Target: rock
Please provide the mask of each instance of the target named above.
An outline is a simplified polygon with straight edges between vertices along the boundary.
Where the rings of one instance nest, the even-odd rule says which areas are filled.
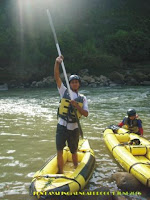
[[[150,73],[146,76],[148,77],[148,81],[150,81]]]
[[[40,88],[44,87],[44,85],[43,81],[39,81],[38,83],[37,81],[35,87]]]
[[[128,200],[130,199],[128,196],[128,199],[126,197],[122,196],[115,195],[114,197],[113,195],[113,200]]]
[[[20,83],[18,87],[18,88],[23,89],[24,89],[24,84],[22,83]]]
[[[112,196],[109,189],[106,187],[102,187],[91,191],[90,189],[90,191],[88,190],[80,191],[82,192],[86,192],[84,193],[90,194],[88,195],[74,195],[66,197],[65,199],[63,197],[63,200],[109,200],[113,200],[114,195],[112,198]],[[91,194],[91,196],[90,193],[91,193],[96,194],[96,191],[98,195],[93,195]]]
[[[141,85],[146,86],[150,86],[150,81],[144,81],[140,83]]]
[[[54,85],[55,83],[54,77],[50,76],[49,76],[43,79],[44,88],[45,87],[50,87]]]
[[[38,82],[34,81],[33,81],[30,87],[34,88],[35,86],[36,88],[36,83]]]
[[[105,83],[101,82],[97,85],[102,86],[109,86],[109,83],[107,82]]]
[[[104,86],[104,83],[99,83],[100,88],[101,87]]]
[[[139,85],[139,82],[136,80],[134,80],[136,79],[132,77],[128,77],[125,79],[126,85]]]
[[[109,86],[112,87],[116,87],[117,85],[117,84],[111,81],[110,80]]]
[[[64,79],[64,74],[62,73],[60,73],[60,78],[63,79]]]
[[[63,73],[61,73],[60,76],[61,80],[64,81],[65,81],[65,78]],[[69,73],[67,73],[67,74],[68,80],[71,74]]]
[[[110,80],[105,76],[101,75],[99,78],[99,81],[103,83],[106,83]]]
[[[146,74],[140,73],[136,73],[136,78],[134,77],[135,75],[135,71],[134,74],[131,70],[126,72],[126,75],[120,74],[121,73],[114,71],[115,72],[111,73],[110,78],[107,77],[103,75],[98,76],[94,75],[89,75],[89,73],[88,69],[84,69],[79,72],[79,73],[81,80],[82,87],[83,86],[89,86],[94,88],[96,87],[107,86],[114,87],[120,85],[125,85],[123,84],[130,85],[142,85],[149,86],[150,84],[150,74],[144,75]],[[50,76],[43,78],[43,80],[37,81],[33,81],[31,84],[27,83],[22,84],[15,80],[13,80],[9,81],[8,86],[10,88],[25,88],[23,87],[39,88],[52,87],[56,86],[55,80],[53,76]],[[63,72],[62,74],[61,72],[60,77],[65,85],[65,80]],[[140,82],[138,81],[143,79],[140,77],[142,77],[144,77],[148,80],[145,80]],[[67,75],[68,79],[69,78],[71,74],[69,72]]]
[[[95,83],[95,79],[91,77],[90,83]]]
[[[95,79],[93,77],[85,75],[84,77],[83,75],[81,82],[83,80],[89,83],[94,83],[95,81]]]
[[[124,82],[124,76],[118,72],[113,72],[112,74],[111,72],[109,79],[110,77],[110,80],[114,82],[119,84],[123,84]]]
[[[16,88],[18,85],[17,81],[13,79],[14,80],[10,80],[8,84],[8,87],[11,88]]]
[[[94,88],[98,87],[97,86],[97,84],[95,83],[91,83],[87,86]]]
[[[52,87],[56,84],[55,83],[54,77],[50,76],[43,78],[43,80],[39,81],[33,81],[30,87],[35,88],[43,88]]]
[[[100,82],[96,81],[95,80],[96,87],[100,86]]]
[[[138,189],[141,188],[142,184],[131,174],[127,172],[118,172],[112,175],[113,180],[115,180],[117,184],[117,186],[121,189],[125,191],[133,191]]]
[[[81,80],[81,87],[84,86],[88,86],[88,82],[82,79]]]
[[[30,84],[29,83],[25,83],[24,86],[25,88],[29,88],[30,86]]]
[[[67,74],[68,80],[71,75],[71,73],[67,73]]]
[[[50,76],[47,76],[49,77],[43,78],[43,82],[49,83],[53,83],[54,81],[54,77]]]
[[[0,91],[4,91],[8,90],[8,86],[7,83],[2,83],[4,84],[0,84]]]
[[[137,72],[134,74],[134,78],[139,82],[142,82],[148,80],[148,76],[141,72]]]
[[[92,78],[96,79],[94,80],[100,82],[100,77],[95,76]]]
[[[83,69],[79,71],[79,76],[88,76],[89,74],[89,70],[87,69]]]

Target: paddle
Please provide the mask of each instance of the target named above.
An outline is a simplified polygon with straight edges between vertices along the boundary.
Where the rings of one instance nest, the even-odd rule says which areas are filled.
[[[47,8],[47,13],[51,29],[52,29],[53,34],[55,42],[55,43],[59,57],[60,56],[62,55],[61,52],[58,41],[57,37],[53,23],[51,15],[49,10]],[[65,66],[63,61],[62,60],[61,64],[65,79],[67,86],[67,87],[71,100],[73,100],[73,97],[72,92],[70,88],[69,82],[67,76]],[[78,118],[77,115],[76,109],[73,107],[77,123],[79,128],[80,134],[83,140],[83,132]]]

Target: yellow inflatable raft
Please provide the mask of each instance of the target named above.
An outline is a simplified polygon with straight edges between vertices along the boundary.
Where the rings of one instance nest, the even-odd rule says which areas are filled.
[[[72,161],[72,155],[68,147],[65,147],[63,151],[64,167],[64,174],[57,174],[58,170],[57,163],[57,159],[56,155],[49,159],[47,163],[38,171],[35,173],[32,181],[30,187],[30,194],[35,196],[38,198],[46,199],[50,195],[55,195],[55,193],[61,192],[60,196],[61,195],[66,193],[66,192],[71,194],[72,192],[76,192],[82,190],[88,182],[92,174],[94,169],[95,159],[94,153],[92,149],[90,147],[88,140],[83,139],[79,141],[78,152],[77,151],[78,157],[78,161],[79,163],[77,168],[75,170]]]
[[[104,139],[107,146],[115,158],[124,169],[128,172],[134,175],[140,182],[149,187],[150,187],[150,142],[142,137],[141,137],[136,134],[132,133],[128,133],[128,130],[121,128],[114,132],[113,130],[108,128],[104,132]]]

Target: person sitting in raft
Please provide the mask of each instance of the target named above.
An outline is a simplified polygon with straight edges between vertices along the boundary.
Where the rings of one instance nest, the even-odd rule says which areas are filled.
[[[59,66],[63,60],[63,56],[60,56],[56,58],[56,59],[54,67],[54,75],[58,89],[61,99],[60,105],[58,111],[58,121],[56,133],[56,140],[57,156],[57,160],[59,172],[58,173],[62,174],[63,172],[63,149],[66,145],[66,141],[67,141],[69,149],[72,154],[72,157],[73,163],[75,167],[76,168],[78,164],[78,160],[77,153],[79,138],[79,131],[77,122],[76,118],[72,109],[72,105],[77,111],[77,114],[79,119],[82,115],[86,117],[88,116],[88,107],[87,98],[83,95],[81,95],[78,91],[80,87],[81,83],[80,77],[77,75],[71,75],[69,78],[69,82],[72,93],[73,99],[75,100],[70,100],[70,96],[69,95],[68,90],[64,85],[60,77]]]
[[[120,127],[124,126],[124,128],[125,128],[130,131],[130,132],[135,133],[141,136],[143,136],[143,134],[142,121],[139,119],[135,109],[128,109],[127,114],[128,116],[123,119],[124,120],[117,125]]]

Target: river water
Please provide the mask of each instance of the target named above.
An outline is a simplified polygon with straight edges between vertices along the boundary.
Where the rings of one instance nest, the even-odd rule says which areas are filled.
[[[59,101],[59,97],[57,89],[19,89],[15,90],[1,91],[0,94],[0,199],[7,200],[31,200],[34,198],[29,196],[29,187],[33,174],[45,163],[48,158],[56,153],[55,142],[55,135],[57,120],[56,114]],[[110,88],[105,87],[103,88],[83,88],[80,92],[87,96],[89,107],[89,117],[81,120],[82,129],[84,133],[84,137],[88,138],[91,146],[94,150],[96,157],[96,164],[94,173],[85,189],[93,190],[103,186],[106,187],[112,191],[118,190],[116,183],[111,180],[111,176],[114,172],[123,171],[123,169],[119,166],[110,153],[104,143],[103,136],[103,132],[106,127],[111,124],[118,124],[126,114],[126,110],[129,108],[135,108],[143,122],[144,132],[145,137],[150,140],[149,122],[150,116],[150,87],[122,87]],[[145,189],[139,199],[148,199],[150,197],[146,189]],[[137,197],[132,198],[137,200]]]

